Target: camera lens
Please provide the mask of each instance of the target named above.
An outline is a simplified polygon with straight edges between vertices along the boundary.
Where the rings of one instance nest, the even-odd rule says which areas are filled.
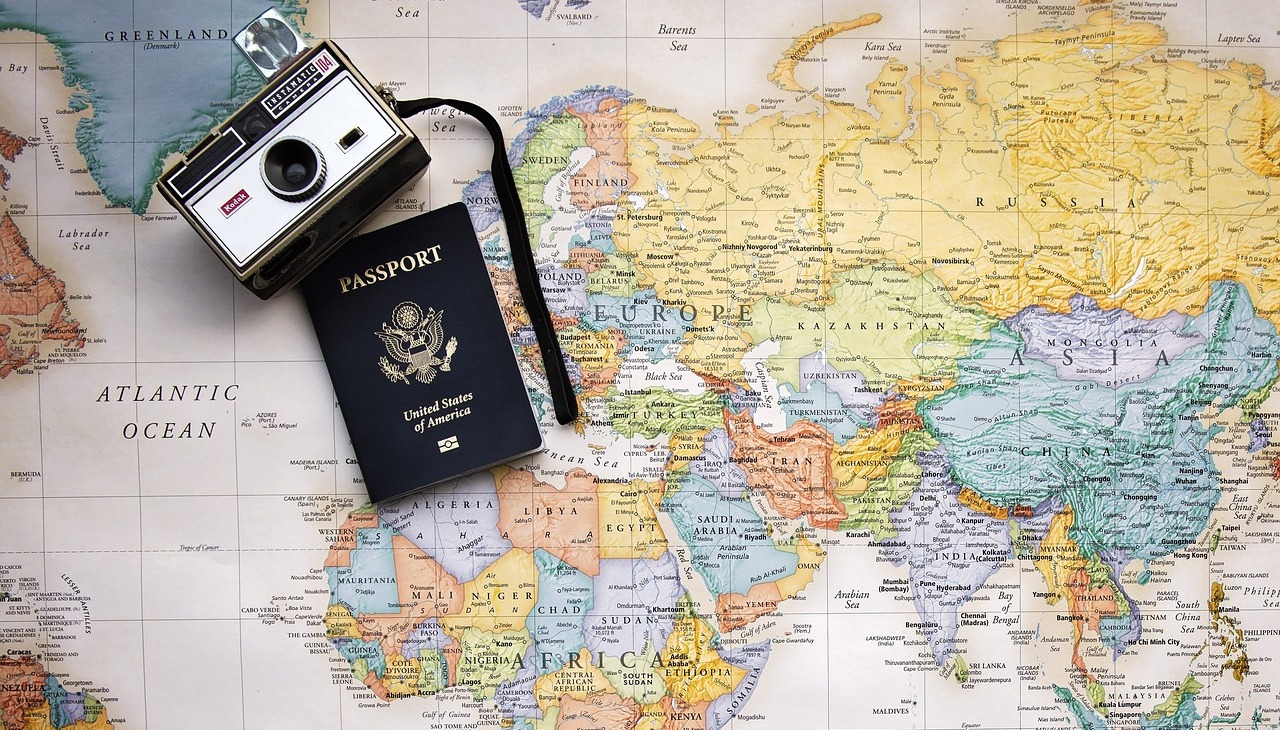
[[[303,201],[312,197],[322,188],[326,171],[324,159],[319,150],[308,141],[294,137],[285,137],[277,140],[270,145],[262,157],[261,174],[270,191],[278,197],[291,202]]]

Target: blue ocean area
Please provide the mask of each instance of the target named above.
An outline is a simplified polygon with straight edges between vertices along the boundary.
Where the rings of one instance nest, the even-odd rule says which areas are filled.
[[[90,3],[65,0],[28,0],[0,5],[0,30],[26,29],[46,37],[58,50],[66,86],[74,90],[71,109],[92,108],[91,116],[78,121],[75,144],[87,162],[90,173],[110,204],[144,213],[166,156],[186,150],[260,88],[263,81],[241,59],[230,39],[270,4],[210,3],[187,1],[137,4],[131,0],[100,0]],[[299,13],[290,2],[274,2],[284,14]]]

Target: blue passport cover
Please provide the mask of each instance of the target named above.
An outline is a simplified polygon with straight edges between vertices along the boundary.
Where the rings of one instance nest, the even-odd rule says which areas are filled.
[[[351,239],[303,280],[302,288],[327,368],[371,499],[379,502],[540,450],[544,444],[484,260],[464,203],[457,203]]]

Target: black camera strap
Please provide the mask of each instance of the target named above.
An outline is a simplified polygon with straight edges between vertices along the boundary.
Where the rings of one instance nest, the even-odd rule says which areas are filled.
[[[483,108],[473,103],[454,99],[425,98],[395,102],[394,109],[404,119],[441,106],[451,107],[481,121],[493,140],[492,179],[508,234],[515,275],[523,301],[539,345],[552,396],[557,422],[567,424],[577,420],[579,408],[539,280],[524,212],[506,153],[506,147],[501,128],[496,119]]]

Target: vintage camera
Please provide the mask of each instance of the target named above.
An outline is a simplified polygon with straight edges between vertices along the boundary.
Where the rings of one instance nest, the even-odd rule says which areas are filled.
[[[380,206],[424,170],[430,159],[422,144],[393,108],[394,100],[369,84],[336,45],[327,40],[310,48],[282,16],[270,9],[236,36],[236,45],[268,81],[264,89],[159,177],[158,190],[182,214],[240,281],[263,300],[298,281],[356,230]]]

